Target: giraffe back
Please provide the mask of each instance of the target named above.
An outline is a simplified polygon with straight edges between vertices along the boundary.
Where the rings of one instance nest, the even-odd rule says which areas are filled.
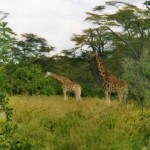
[[[78,83],[70,81],[64,81],[62,84],[63,89],[65,89],[67,91],[75,91],[73,92],[77,91],[81,91],[81,87]]]

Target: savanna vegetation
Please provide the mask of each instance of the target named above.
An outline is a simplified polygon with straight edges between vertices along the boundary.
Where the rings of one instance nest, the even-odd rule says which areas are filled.
[[[26,139],[27,144],[32,144],[32,148],[36,150],[92,150],[115,150],[113,149],[122,150],[139,150],[143,149],[148,150],[150,147],[150,138],[149,140],[150,132],[150,123],[149,119],[150,115],[150,110],[145,108],[142,112],[142,108],[131,103],[131,104],[120,103],[116,100],[112,102],[111,106],[109,108],[103,99],[85,97],[82,102],[76,102],[74,97],[71,97],[68,101],[64,101],[62,96],[14,96],[10,98],[10,107],[14,108],[14,119],[18,126],[13,136],[14,141],[23,141]]]
[[[81,34],[73,34],[70,40],[74,41],[75,45],[72,49],[62,50],[61,54],[50,56],[51,52],[55,51],[55,47],[49,44],[47,40],[32,33],[23,33],[19,39],[9,26],[9,22],[5,22],[5,18],[10,16],[6,13],[1,11],[2,18],[0,18],[0,93],[0,149],[29,149],[80,150],[92,150],[102,149],[109,150],[148,150],[150,147],[150,53],[150,1],[148,0],[143,4],[143,8],[139,8],[135,5],[119,1],[108,1],[102,6],[97,6],[90,12],[86,12],[87,16],[85,19],[89,24],[89,28],[83,30]],[[91,51],[96,52],[102,57],[106,68],[120,79],[126,81],[129,87],[129,92],[127,100],[122,103],[118,103],[116,95],[113,95],[112,103],[110,107],[106,106],[103,98],[104,96],[102,86],[102,80],[98,72],[95,60],[88,56]],[[54,72],[68,77],[72,80],[81,83],[83,102],[77,103],[74,98],[70,92],[70,101],[64,102],[62,96],[62,90],[59,82],[51,78],[44,78],[46,71]],[[115,10],[110,13],[107,11],[111,7]]]

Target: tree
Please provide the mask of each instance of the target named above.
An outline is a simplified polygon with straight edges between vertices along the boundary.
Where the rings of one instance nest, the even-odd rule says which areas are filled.
[[[12,29],[8,27],[8,23],[7,22],[3,22],[3,19],[7,17],[7,14],[3,14],[5,15],[0,19],[0,62],[1,66],[3,64],[9,63],[8,62],[12,61],[12,48],[15,46],[16,42],[15,35],[16,35],[12,30]]]
[[[91,28],[84,30],[81,35],[74,34],[71,40],[76,43],[76,48],[82,50],[81,58],[83,55],[85,60],[88,55],[88,51],[97,51],[104,58],[106,68],[107,68],[117,75],[121,77],[122,75],[129,85],[130,91],[130,95],[132,98],[140,100],[145,98],[149,90],[149,59],[150,50],[149,48],[150,44],[149,39],[150,41],[150,15],[149,10],[150,2],[146,1],[144,4],[147,8],[141,9],[134,5],[125,2],[117,1],[108,1],[104,5],[96,6],[93,10],[93,12],[88,12],[86,20],[92,24]],[[96,65],[94,61],[90,59],[87,59],[91,72],[99,85],[98,79],[100,78],[96,75]],[[114,11],[109,13],[105,11],[112,6]],[[146,50],[146,55],[144,54]]]
[[[53,48],[55,47],[50,46],[44,38],[39,37],[36,35],[29,33],[31,34],[29,34],[25,33],[27,34],[22,34],[22,37],[23,39],[17,42],[17,48],[16,46],[13,50],[13,53],[14,59],[18,62],[25,64],[31,63],[32,62],[42,57],[44,57],[48,56],[49,52],[55,49]]]
[[[2,21],[10,14],[3,11],[0,11],[0,14],[3,16],[0,18],[0,22],[4,22]]]
[[[95,80],[98,84],[98,86],[101,82],[100,80],[98,71],[96,66],[97,66],[95,62],[91,61],[88,56],[88,52],[86,51],[98,51],[100,55],[104,55],[108,45],[110,44],[109,42],[111,34],[110,36],[109,32],[104,32],[106,31],[99,29],[101,28],[88,28],[90,29],[83,30],[83,34],[79,35],[75,34],[74,33],[71,39],[73,41],[77,44],[76,45],[75,49],[79,49],[80,48],[82,53],[81,57],[85,59],[89,64],[89,67],[93,75]]]
[[[123,63],[124,72],[123,77],[128,83],[129,85],[129,94],[130,98],[132,98],[139,101],[140,102],[146,99],[148,100],[150,96],[150,78],[150,62],[149,57],[150,53],[148,49],[146,49],[142,55],[139,60],[135,60],[131,58],[126,58]]]
[[[106,51],[107,47],[105,46],[107,46],[110,39],[111,34],[110,36],[109,32],[107,32],[99,28],[91,28],[89,29],[83,30],[83,34],[82,35],[78,35],[74,34],[73,35],[71,39],[72,41],[76,42],[76,46],[78,46],[75,48],[79,48],[80,47],[83,51],[85,46],[85,50],[86,49],[88,48],[93,51],[97,51],[101,54],[105,53],[104,52],[104,48]]]
[[[150,9],[150,1],[148,0],[144,2],[144,4],[147,8],[147,12],[145,13],[149,13]]]
[[[127,46],[126,47],[129,51],[129,55],[132,55],[135,59],[139,59],[142,54],[144,48],[148,42],[150,37],[150,18],[149,14],[147,14],[145,9],[141,9],[134,5],[127,3],[119,1],[109,1],[111,2],[106,2],[105,6],[96,6],[93,10],[93,11],[98,13],[91,13],[87,12],[88,16],[86,20],[91,22],[96,26],[102,30],[109,32],[114,36],[111,37],[116,37],[117,41],[115,41],[111,39],[115,45],[120,44]],[[116,8],[118,10],[114,12],[116,13],[106,13],[102,12],[106,9],[106,6],[112,6]]]

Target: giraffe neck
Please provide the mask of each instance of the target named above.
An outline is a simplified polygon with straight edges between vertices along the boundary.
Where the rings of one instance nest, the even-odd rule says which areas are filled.
[[[104,67],[102,59],[97,53],[96,55],[96,60],[98,68],[99,74],[103,77],[101,78],[105,81],[107,74],[107,72]]]
[[[57,75],[59,74],[51,73],[49,76],[57,80],[63,84],[64,84],[65,81],[71,81],[69,79],[63,76]]]

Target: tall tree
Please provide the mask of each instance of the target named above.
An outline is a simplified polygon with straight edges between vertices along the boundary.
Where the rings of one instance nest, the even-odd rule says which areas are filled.
[[[150,13],[149,10],[150,12],[150,0],[146,0],[144,3],[144,4],[147,8],[147,13]]]
[[[106,66],[112,71],[115,69],[118,72],[115,74],[119,75],[122,71],[121,60],[125,57],[131,57],[134,59],[139,60],[142,55],[145,47],[148,47],[149,43],[150,36],[149,32],[150,28],[150,17],[147,13],[147,9],[141,9],[134,5],[127,3],[119,1],[110,1],[105,3],[105,5],[100,6],[96,6],[93,10],[93,12],[88,12],[87,15],[86,21],[88,21],[92,24],[91,28],[84,30],[81,35],[74,34],[71,39],[73,41],[76,43],[76,48],[82,50],[82,54],[87,58],[88,54],[86,51],[90,50],[99,52],[102,57],[107,56]],[[90,69],[95,78],[97,83],[99,83],[96,66],[94,62],[89,59],[86,60],[89,62]],[[111,13],[105,12],[113,6]]]
[[[142,53],[145,46],[148,42],[150,37],[150,15],[146,13],[146,9],[142,9],[137,7],[137,6],[127,3],[119,1],[108,1],[110,2],[106,2],[105,6],[96,6],[93,10],[93,11],[97,13],[88,13],[87,12],[88,16],[86,19],[96,26],[100,27],[99,28],[111,33],[118,41],[117,43],[121,43],[121,44],[126,46],[126,48],[130,50],[131,53],[135,59],[139,59]],[[104,11],[107,7],[106,6],[112,6],[116,8],[118,10],[113,13],[104,13]]]
[[[111,35],[107,32],[100,28],[88,28],[90,29],[83,30],[83,34],[79,35],[75,34],[74,33],[71,39],[72,41],[76,42],[76,48],[81,48],[83,51],[85,47],[86,51],[87,49],[87,48],[93,51],[97,51],[101,54],[104,53],[104,49],[107,49],[107,46],[109,42],[110,38]]]
[[[48,56],[50,51],[54,50],[54,47],[50,46],[44,38],[39,37],[36,35],[30,33],[30,34],[25,33],[27,34],[22,34],[22,40],[18,41],[17,43],[17,47],[13,49],[13,53],[16,60],[17,61],[21,63],[25,63],[27,64],[32,62],[42,57],[44,57]]]

